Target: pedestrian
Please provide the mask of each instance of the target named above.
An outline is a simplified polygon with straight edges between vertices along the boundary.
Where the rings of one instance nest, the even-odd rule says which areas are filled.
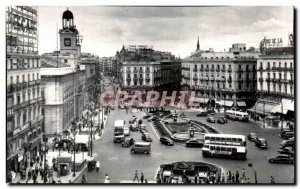
[[[235,175],[236,177],[235,181],[236,179],[236,183],[239,183],[239,172],[237,170]]]
[[[233,172],[232,174],[232,178],[231,179],[232,183],[236,183],[235,180],[235,176]]]
[[[250,178],[247,178],[247,182],[245,183],[250,184]]]
[[[142,184],[144,181],[144,176],[142,171],[141,176],[141,178],[140,179]]]
[[[108,174],[107,173],[104,181],[104,183],[110,183],[110,178]]]
[[[221,182],[223,185],[225,182],[225,177],[224,173],[222,173]]]
[[[39,173],[38,166],[36,163],[35,168],[35,172],[38,177],[38,171]]]
[[[145,183],[148,183],[147,179],[145,179]]]
[[[228,180],[230,184],[231,182],[231,177],[232,179],[231,175],[232,176],[230,169],[228,172]]]
[[[137,179],[139,183],[138,172],[139,171],[135,170],[135,175],[133,179],[133,183],[135,180],[136,179]]]
[[[242,170],[242,178],[245,179],[246,178],[245,173],[244,167]]]
[[[36,183],[37,178],[37,174],[36,176],[35,171],[32,175],[33,179],[33,183]]]
[[[271,176],[271,184],[275,184],[275,180],[273,176]]]
[[[82,177],[82,183],[86,183],[85,174],[83,174]]]
[[[28,171],[28,176],[27,180],[30,180],[31,178],[31,170]]]
[[[198,182],[198,178],[196,173],[194,180],[194,183],[197,184]]]
[[[39,156],[38,155],[36,159],[37,161],[38,164],[40,160]]]

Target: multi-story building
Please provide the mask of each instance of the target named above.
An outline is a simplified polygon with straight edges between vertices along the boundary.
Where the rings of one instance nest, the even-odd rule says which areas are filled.
[[[39,153],[41,137],[44,129],[43,128],[42,102],[40,82],[41,80],[40,69],[41,65],[39,60],[38,51],[38,21],[37,23],[38,14],[37,10],[26,6],[11,6],[6,8],[6,43],[7,85],[7,162],[8,170],[13,171],[19,171],[21,162],[29,162],[30,159],[36,157]]]
[[[201,104],[210,107],[220,106],[227,107],[237,106],[241,107],[252,106],[256,100],[253,94],[256,90],[256,62],[259,54],[253,47],[247,50],[245,44],[233,44],[229,51],[225,52],[215,52],[211,49],[204,51],[200,50],[199,39],[198,40],[196,52],[192,53],[192,55],[182,61],[182,85],[186,88],[195,91],[198,97],[194,99]]]
[[[62,18],[63,28],[59,31],[60,37],[60,50],[52,53],[47,53],[42,56],[42,60],[43,66],[41,71],[45,101],[44,109],[45,115],[45,135],[52,135],[69,129],[73,121],[80,116],[86,104],[93,98],[93,94],[95,91],[94,85],[96,77],[96,66],[98,58],[88,53],[81,53],[81,44],[82,38],[77,30],[73,20],[74,19],[72,11],[66,10],[63,14]]]
[[[181,70],[181,62],[168,52],[155,51],[151,48],[147,46],[130,46],[126,50],[124,46],[123,47],[119,54],[117,51],[117,59],[120,63],[120,80],[122,88],[127,89],[135,89],[150,90],[155,88],[164,87],[171,87],[174,89],[180,85],[181,75],[180,68]]]
[[[287,119],[294,119],[294,77],[294,48],[292,44],[290,46],[284,47],[273,47],[265,49],[261,47],[262,53],[259,57],[257,61],[257,95],[259,98],[257,102],[254,107],[248,110],[252,113],[263,117],[276,114],[286,118]],[[267,40],[265,38],[261,44],[262,47]],[[292,40],[292,34],[291,37]]]

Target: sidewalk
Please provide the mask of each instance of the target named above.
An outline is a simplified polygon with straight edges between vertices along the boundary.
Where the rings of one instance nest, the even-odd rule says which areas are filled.
[[[137,182],[139,181],[125,180],[121,180],[120,183],[129,183],[140,184],[154,183],[158,183],[154,180],[148,180],[147,183],[143,182],[145,183]]]

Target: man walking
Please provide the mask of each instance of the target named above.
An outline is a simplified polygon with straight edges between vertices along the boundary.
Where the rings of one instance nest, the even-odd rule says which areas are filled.
[[[271,184],[275,184],[275,180],[273,176],[271,176]]]
[[[138,172],[139,171],[135,170],[135,175],[133,181],[134,183],[135,179],[137,179],[139,183]]]
[[[141,178],[140,179],[142,184],[144,181],[144,176],[142,171],[141,176]]]

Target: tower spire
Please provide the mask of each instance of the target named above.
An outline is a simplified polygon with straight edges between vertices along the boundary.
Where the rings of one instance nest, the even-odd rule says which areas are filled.
[[[196,52],[197,51],[201,50],[200,49],[199,39],[199,35],[198,35],[197,48]]]

